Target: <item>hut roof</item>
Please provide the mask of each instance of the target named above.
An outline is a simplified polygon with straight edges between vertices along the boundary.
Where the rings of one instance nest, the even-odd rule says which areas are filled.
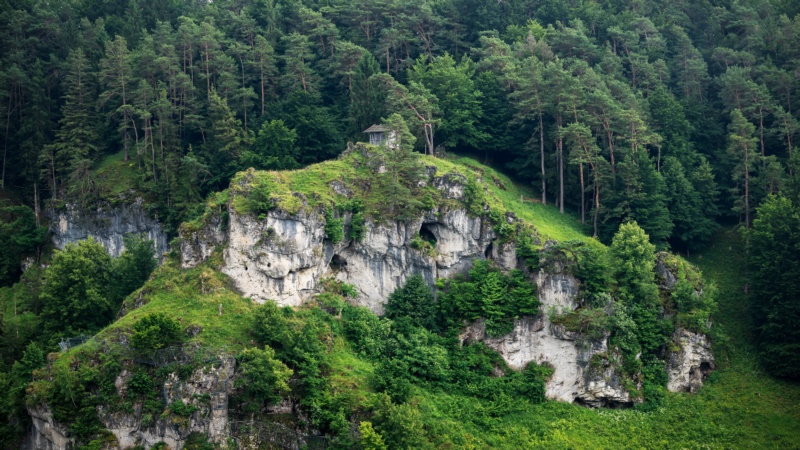
[[[374,133],[385,132],[389,130],[387,129],[381,125],[373,125],[368,128],[368,129],[364,130],[363,134],[364,133]]]

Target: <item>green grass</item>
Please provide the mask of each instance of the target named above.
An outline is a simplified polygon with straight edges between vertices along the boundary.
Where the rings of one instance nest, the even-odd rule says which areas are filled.
[[[366,158],[359,152],[360,146],[355,151],[345,154],[336,160],[324,162],[293,171],[253,171],[241,172],[235,176],[231,184],[234,209],[241,213],[256,213],[249,204],[248,193],[255,185],[265,189],[276,206],[294,215],[302,210],[310,211],[319,207],[333,207],[345,204],[348,198],[334,191],[331,185],[336,180],[353,192],[354,197],[362,201],[366,215],[378,220],[385,220],[388,213],[385,209],[387,202],[376,189],[372,188],[376,173],[369,167]],[[508,177],[470,158],[441,159],[428,156],[420,156],[420,165],[437,168],[435,177],[443,177],[449,174],[458,173],[479,182],[485,189],[485,198],[491,209],[502,212],[511,211],[520,219],[535,226],[542,239],[567,240],[595,241],[584,234],[585,227],[571,214],[560,214],[556,208],[539,203],[531,190],[515,183]],[[446,201],[435,187],[428,185],[418,193],[420,198],[428,194],[438,206],[459,207],[458,202]]]
[[[177,262],[169,261],[157,269],[154,277],[140,290],[128,297],[125,306],[129,308],[129,312],[96,336],[100,339],[112,339],[120,332],[129,333],[133,324],[140,318],[148,314],[163,313],[178,321],[183,329],[200,326],[202,330],[187,342],[215,348],[223,348],[232,353],[250,345],[250,334],[253,303],[233,291],[228,277],[214,270],[209,264],[186,270],[179,269]],[[141,293],[146,303],[138,308],[130,310]]]
[[[97,184],[100,197],[105,200],[114,201],[120,199],[120,197],[128,197],[132,198],[136,195],[130,195],[132,190],[136,192],[136,188],[139,180],[139,172],[136,166],[136,161],[132,159],[123,162],[124,152],[121,151],[115,154],[108,155],[97,164],[94,170],[95,180]]]
[[[559,241],[574,240],[585,241],[589,240],[594,241],[587,237],[585,232],[586,228],[570,213],[561,214],[558,209],[551,205],[545,205],[540,202],[533,190],[528,187],[517,184],[505,175],[481,164],[472,158],[461,157],[452,160],[454,170],[462,171],[467,170],[482,178],[494,201],[494,206],[498,206],[507,211],[511,211],[519,218],[535,226],[542,237]],[[427,162],[432,162],[439,166],[442,160],[429,157],[425,157]]]

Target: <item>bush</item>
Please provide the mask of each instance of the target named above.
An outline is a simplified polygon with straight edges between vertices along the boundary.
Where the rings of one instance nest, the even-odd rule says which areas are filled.
[[[44,283],[40,297],[42,305],[41,323],[47,336],[54,337],[65,334],[74,336],[82,332],[95,332],[110,322],[113,317],[113,307],[107,295],[111,281],[111,272],[112,260],[104,248],[91,237],[75,244],[67,244],[63,250],[55,252],[52,262],[44,273]]]
[[[335,244],[343,240],[344,235],[343,228],[343,222],[341,218],[334,218],[329,212],[325,212],[325,228],[326,238]]]
[[[153,242],[143,236],[132,235],[124,237],[125,249],[120,256],[113,261],[112,276],[112,284],[114,293],[113,300],[119,302],[132,292],[142,286],[157,266]]]
[[[488,336],[499,336],[511,331],[514,319],[524,315],[534,315],[538,313],[539,303],[534,286],[521,271],[515,270],[506,275],[495,268],[486,260],[477,260],[467,277],[461,277],[448,281],[444,286],[437,306],[439,313],[439,323],[444,328],[460,328],[462,320],[474,321],[481,317],[485,318],[486,329]]]
[[[157,350],[180,343],[182,340],[182,333],[178,322],[162,313],[158,313],[148,315],[138,320],[133,326],[133,333],[131,337],[131,345],[134,349],[141,350]]]
[[[288,379],[292,376],[293,371],[276,359],[274,351],[267,347],[263,349],[253,348],[243,350],[237,357],[239,375],[236,381],[236,387],[241,390],[245,405],[245,410],[258,411],[263,404],[270,404],[278,402],[284,394],[289,392]]]
[[[391,319],[404,318],[408,318],[414,323],[428,329],[433,329],[435,326],[435,317],[436,311],[433,294],[430,288],[420,275],[414,275],[408,279],[402,287],[394,291],[389,297],[385,308],[387,317]]]

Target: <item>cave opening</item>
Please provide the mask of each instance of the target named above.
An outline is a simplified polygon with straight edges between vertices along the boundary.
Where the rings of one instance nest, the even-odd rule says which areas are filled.
[[[490,242],[486,249],[484,253],[485,259],[490,260],[488,259],[492,259],[493,247],[493,243]]]
[[[434,247],[435,247],[437,243],[437,239],[431,228],[429,224],[422,224],[419,232],[419,236],[425,241],[429,243]]]
[[[345,258],[338,254],[334,254],[331,260],[330,264],[330,268],[337,271],[346,268],[347,264],[347,260]]]

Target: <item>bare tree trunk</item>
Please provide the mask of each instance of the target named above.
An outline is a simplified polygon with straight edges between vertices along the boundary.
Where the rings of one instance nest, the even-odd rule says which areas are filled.
[[[593,220],[593,237],[597,238],[598,234],[598,224],[597,226],[599,211],[599,191],[598,176],[596,172],[596,168],[593,168],[595,181],[595,208]]]
[[[9,94],[7,117],[4,139],[4,150],[3,157],[2,176],[0,179],[0,189],[5,190],[5,175],[7,158],[8,142],[8,137],[10,130],[10,118],[12,110],[11,108],[12,100],[12,96]]]
[[[749,172],[748,149],[746,144],[745,147],[745,162],[744,166],[745,170],[745,211],[746,229],[749,230],[750,224],[750,219],[749,196]]]
[[[559,179],[559,209],[561,214],[564,214],[564,175],[563,152],[563,139],[560,135],[561,123],[561,119],[559,115],[558,122],[558,126],[559,136],[557,144],[558,159]]]
[[[40,221],[40,209],[39,202],[38,183],[34,181],[34,203],[35,223],[37,228],[41,226]]]
[[[542,186],[542,204],[545,205],[547,204],[546,195],[546,176],[545,161],[544,140],[544,136],[542,112],[540,107],[538,117],[539,115],[539,124],[540,146],[541,172],[542,180],[541,178]]]
[[[582,161],[579,165],[580,176],[581,194],[581,220],[582,224],[585,224],[585,193],[584,176],[583,165]]]

